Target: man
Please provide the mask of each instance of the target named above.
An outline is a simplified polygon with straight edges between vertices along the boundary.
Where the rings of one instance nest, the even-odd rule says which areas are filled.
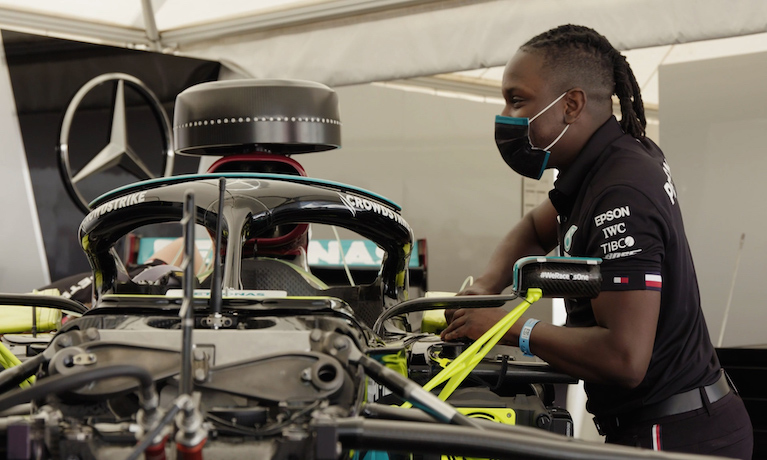
[[[538,179],[545,168],[557,168],[560,174],[549,200],[529,213],[504,238],[492,256],[484,274],[464,294],[498,294],[512,282],[513,263],[522,256],[547,254],[558,245],[565,256],[602,257],[603,290],[596,299],[569,299],[567,328],[522,319],[506,334],[505,341],[533,353],[560,370],[584,380],[589,397],[588,408],[608,442],[659,449],[750,458],[753,442],[751,424],[741,400],[730,390],[711,343],[701,309],[696,277],[670,172],[661,150],[645,136],[645,120],[639,87],[626,60],[604,37],[586,27],[567,25],[547,31],[524,44],[506,66],[502,87],[506,105],[496,124],[496,140],[502,157],[516,172]],[[506,313],[498,309],[460,310],[448,315],[449,325],[443,333],[445,341],[465,337],[476,339]],[[617,95],[621,108],[621,123],[612,116],[612,94]]]

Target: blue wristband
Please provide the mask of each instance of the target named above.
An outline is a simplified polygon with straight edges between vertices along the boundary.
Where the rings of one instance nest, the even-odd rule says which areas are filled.
[[[520,334],[519,341],[519,347],[525,356],[535,356],[530,350],[529,340],[532,330],[539,321],[539,320],[533,318],[529,318],[525,323]]]

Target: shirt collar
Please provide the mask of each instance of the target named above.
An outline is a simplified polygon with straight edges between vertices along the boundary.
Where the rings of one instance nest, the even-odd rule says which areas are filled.
[[[616,118],[612,115],[592,136],[565,173],[560,174],[550,195],[551,200],[557,210],[561,214],[568,215],[579,191],[589,173],[601,155],[609,145],[624,134]]]

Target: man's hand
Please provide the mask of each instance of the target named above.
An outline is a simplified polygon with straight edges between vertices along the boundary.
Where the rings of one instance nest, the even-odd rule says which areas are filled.
[[[480,295],[495,295],[500,293],[496,290],[491,288],[484,285],[481,280],[477,280],[477,282],[467,287],[455,295],[457,296]],[[445,317],[448,324],[452,322],[455,314],[458,310],[456,309],[445,309]]]
[[[481,309],[465,309],[453,310],[454,312],[447,328],[441,334],[442,340],[453,340],[465,337],[476,340],[508,313],[500,308],[483,308]]]

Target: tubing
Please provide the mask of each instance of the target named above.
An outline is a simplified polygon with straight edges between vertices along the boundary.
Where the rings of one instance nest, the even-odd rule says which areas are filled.
[[[517,299],[520,296],[514,295],[481,295],[476,296],[431,297],[414,299],[400,303],[383,312],[376,321],[373,327],[374,332],[379,336],[383,334],[383,323],[388,319],[400,315],[413,312],[449,308],[486,308],[503,306],[506,302]]]
[[[0,412],[21,404],[44,397],[50,394],[57,394],[79,388],[93,381],[117,377],[131,377],[138,380],[143,390],[153,389],[154,382],[150,373],[143,368],[131,365],[117,365],[93,369],[74,374],[55,376],[40,380],[30,388],[14,390],[0,397]]]
[[[384,366],[375,360],[361,354],[358,361],[368,375],[376,381],[390,388],[395,394],[418,407],[441,422],[481,429],[476,421],[460,413],[452,406],[440,399],[411,380]]]
[[[182,220],[184,231],[184,240],[185,254],[182,264],[184,268],[183,289],[183,299],[181,308],[179,312],[182,328],[181,371],[179,385],[179,391],[183,394],[191,395],[194,383],[192,372],[192,358],[193,346],[192,337],[194,326],[194,288],[192,278],[194,274],[193,267],[195,211],[195,198],[193,192],[187,191],[185,195],[184,208],[184,216]]]
[[[222,281],[221,250],[223,230],[223,223],[224,219],[223,215],[225,194],[226,190],[226,178],[222,176],[219,180],[219,194],[218,211],[216,223],[213,259],[213,264],[212,283],[210,293],[210,306],[213,314],[221,314],[222,308]]]
[[[12,306],[25,306],[29,307],[33,306],[57,309],[82,314],[86,313],[89,309],[79,302],[61,297],[51,296],[47,296],[32,294],[14,294],[2,293],[0,296],[0,304]]]
[[[696,460],[704,458],[698,455],[662,452],[623,446],[592,443],[562,436],[537,436],[538,429],[517,430],[510,426],[504,431],[470,429],[464,426],[415,422],[370,420],[351,418],[335,422],[337,438],[344,449],[393,451],[411,453],[443,454],[484,458],[513,458],[557,460],[641,460],[652,459],[681,460]]]
[[[16,385],[20,385],[27,379],[33,376],[38,369],[39,365],[47,361],[48,357],[41,353],[17,365],[0,372],[0,392],[4,392],[9,390]],[[27,389],[28,385],[23,387]]]

